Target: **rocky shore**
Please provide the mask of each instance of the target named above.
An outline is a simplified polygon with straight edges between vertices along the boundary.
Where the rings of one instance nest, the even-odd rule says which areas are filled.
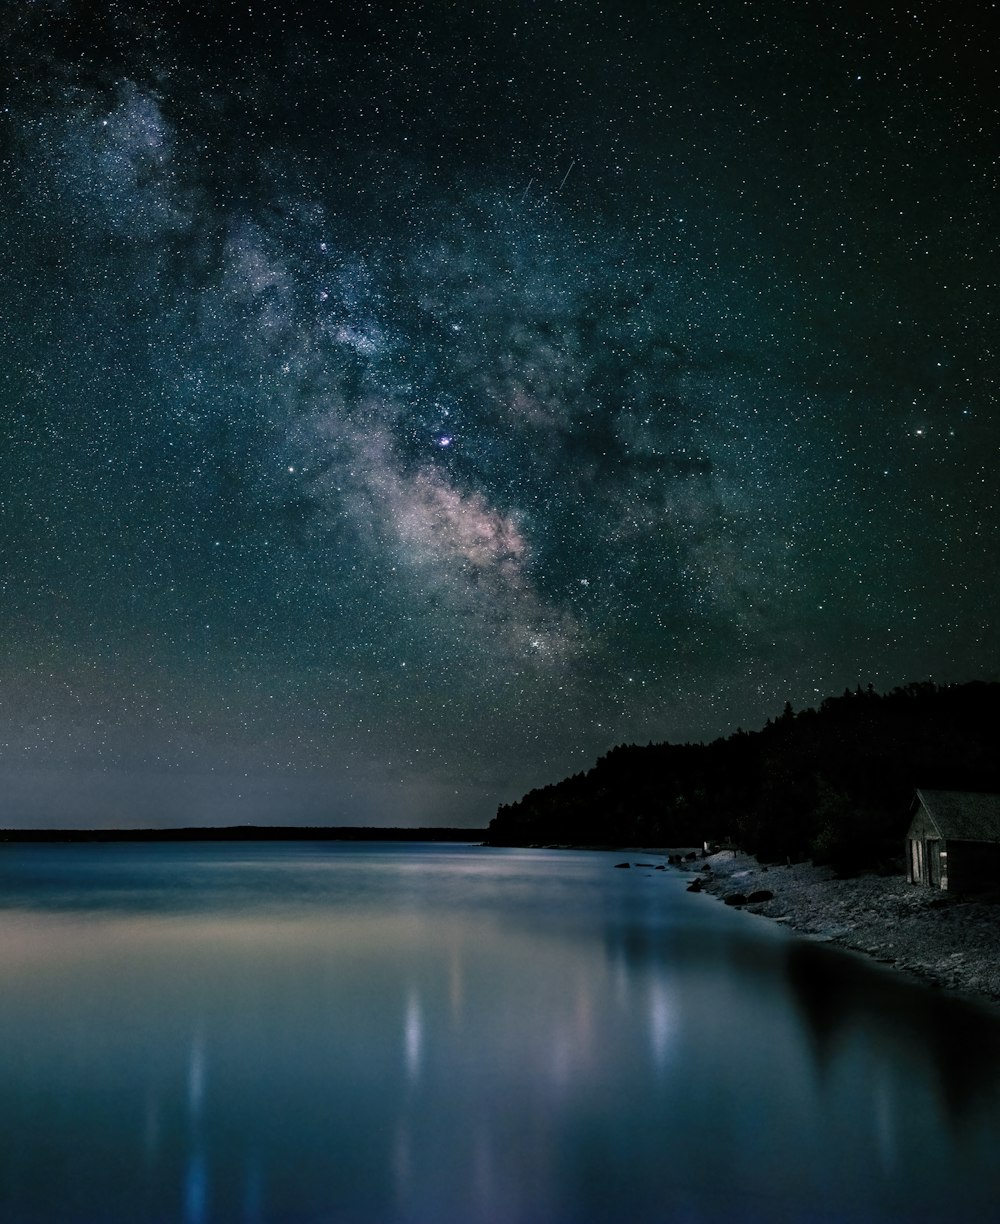
[[[1000,1004],[1000,894],[962,897],[908,884],[903,876],[866,875],[840,880],[831,869],[804,863],[781,866],[764,866],[748,855],[724,851],[681,864],[700,884],[700,890],[722,898],[736,893],[749,898],[756,892],[771,892],[771,899],[745,905],[748,910],[785,923],[805,935],[830,941],[866,954],[937,986],[967,996]]]

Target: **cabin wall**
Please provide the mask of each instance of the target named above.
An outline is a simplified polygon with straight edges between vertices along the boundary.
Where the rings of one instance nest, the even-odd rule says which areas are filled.
[[[920,805],[914,815],[907,833],[906,850],[907,882],[947,888],[947,855],[942,861],[938,852],[945,845],[940,839],[940,832]],[[942,883],[942,862],[945,868],[944,879]]]
[[[988,843],[962,842],[948,841],[946,849],[946,883],[941,886],[953,892],[971,892],[995,889],[1000,891],[1000,845]]]
[[[923,842],[920,838],[908,837],[906,841],[906,853],[907,879],[909,883],[924,883],[923,852]]]
[[[914,814],[906,836],[910,839],[922,839],[940,837],[940,833],[921,805]]]
[[[946,843],[938,837],[926,838],[907,838],[906,848],[907,882],[943,889],[949,888],[949,859]]]

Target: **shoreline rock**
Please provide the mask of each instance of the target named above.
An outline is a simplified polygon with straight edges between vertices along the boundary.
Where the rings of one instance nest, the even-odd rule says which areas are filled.
[[[935,987],[997,1007],[1000,1003],[1000,894],[959,897],[906,883],[905,877],[866,875],[840,880],[831,869],[808,863],[767,866],[745,854],[722,851],[701,860],[696,869],[709,866],[709,872],[700,871],[701,890],[734,904],[729,898],[740,893],[746,899],[741,908],[783,923],[810,938],[832,942],[875,959]],[[771,894],[765,901],[753,894]]]

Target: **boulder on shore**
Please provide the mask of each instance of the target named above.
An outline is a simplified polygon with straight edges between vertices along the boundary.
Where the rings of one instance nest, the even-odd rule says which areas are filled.
[[[747,896],[741,893],[736,892],[725,895],[723,899],[725,904],[731,906],[743,906],[747,904],[748,900]]]
[[[762,889],[751,892],[747,898],[747,903],[750,904],[762,903],[773,899],[773,891]]]

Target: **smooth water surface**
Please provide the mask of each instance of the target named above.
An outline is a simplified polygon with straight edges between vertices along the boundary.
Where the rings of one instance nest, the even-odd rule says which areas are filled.
[[[994,1221],[1000,1210],[1000,1029],[991,1015],[898,980],[890,973],[684,890],[682,875],[645,869],[615,870],[608,854],[429,846],[289,843],[276,845],[0,846],[0,1218],[6,1224],[230,1224],[378,1224],[384,1222],[587,1224],[591,1221]]]

